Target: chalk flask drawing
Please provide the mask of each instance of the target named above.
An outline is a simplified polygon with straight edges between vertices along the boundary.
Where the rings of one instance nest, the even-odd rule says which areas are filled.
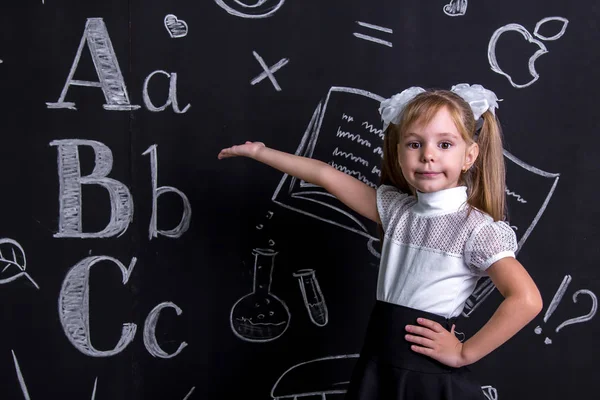
[[[274,340],[283,335],[288,328],[291,316],[287,305],[280,299],[270,292],[275,261],[275,257],[278,253],[274,250],[257,248],[252,251],[254,258],[253,291],[239,299],[232,308],[230,316],[231,329],[237,337],[245,341],[254,342],[266,342]]]
[[[316,325],[320,327],[327,325],[328,321],[328,310],[314,270],[312,269],[302,269],[292,274],[297,278],[304,302],[306,308],[308,312],[311,321]]]

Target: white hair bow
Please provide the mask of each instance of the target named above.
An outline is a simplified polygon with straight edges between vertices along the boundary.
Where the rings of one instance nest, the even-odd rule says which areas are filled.
[[[489,111],[495,116],[495,109],[498,108],[498,99],[495,93],[478,84],[470,85],[466,83],[462,83],[452,86],[451,91],[459,95],[470,105],[474,115],[474,119],[478,120],[484,112]]]
[[[398,124],[403,110],[408,102],[410,102],[416,95],[425,91],[422,87],[413,86],[381,102],[379,110],[383,123],[384,121],[383,130],[385,132],[390,123]]]
[[[495,109],[498,108],[498,99],[495,93],[478,84],[470,85],[466,83],[462,83],[452,86],[451,91],[462,97],[470,106],[473,112],[475,120],[478,120],[485,111],[489,111],[495,115]],[[419,94],[426,91],[422,87],[413,86],[381,102],[379,110],[383,123],[383,131],[385,132],[390,123],[398,124],[405,106]]]

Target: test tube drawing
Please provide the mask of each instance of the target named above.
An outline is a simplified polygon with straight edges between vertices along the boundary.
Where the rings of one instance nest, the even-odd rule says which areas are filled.
[[[291,316],[287,305],[280,299],[270,292],[275,257],[278,253],[271,249],[254,249],[252,253],[255,257],[253,291],[239,299],[232,308],[230,316],[230,322],[232,330],[237,337],[245,341],[254,342],[266,342],[274,340],[283,335],[288,328]]]
[[[327,325],[328,321],[328,312],[324,297],[321,290],[314,269],[302,269],[292,274],[298,279],[299,286],[303,297],[304,303],[308,312],[310,319],[314,324],[320,327]]]

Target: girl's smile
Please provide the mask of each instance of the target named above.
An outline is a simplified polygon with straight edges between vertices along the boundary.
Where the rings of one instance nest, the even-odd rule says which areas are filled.
[[[451,115],[447,108],[443,106],[428,123],[421,123],[413,124],[402,137],[398,145],[398,158],[403,175],[409,184],[417,190],[424,193],[437,191],[452,188],[458,186],[461,179],[461,173],[472,165],[478,154],[477,144],[467,145],[454,123]]]
[[[421,172],[417,171],[415,175],[420,176],[424,178],[434,178],[439,176],[441,174],[437,172],[425,171],[427,172]]]

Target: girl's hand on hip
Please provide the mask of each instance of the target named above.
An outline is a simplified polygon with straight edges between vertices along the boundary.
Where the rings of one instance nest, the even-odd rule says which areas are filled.
[[[218,159],[229,158],[231,157],[242,156],[253,158],[261,148],[265,147],[265,144],[261,142],[254,142],[246,141],[245,144],[240,145],[236,145],[228,148],[222,149],[218,155]]]
[[[418,326],[406,325],[406,331],[410,333],[405,335],[405,339],[414,344],[410,346],[412,350],[430,357],[446,365],[456,368],[466,365],[462,355],[462,349],[463,345],[456,337],[454,333],[455,324],[452,325],[451,331],[446,330],[442,325],[434,321],[423,318],[417,318]]]

